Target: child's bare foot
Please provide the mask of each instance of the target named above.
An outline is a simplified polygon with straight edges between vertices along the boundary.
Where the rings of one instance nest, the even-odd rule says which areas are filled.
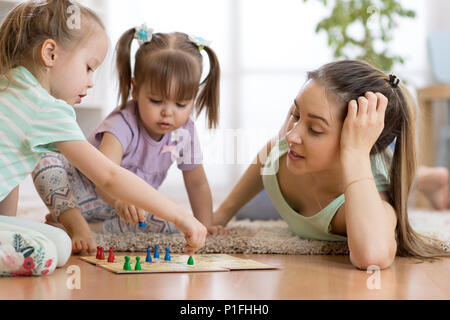
[[[70,237],[72,241],[72,254],[90,254],[96,251],[96,242],[92,234],[88,224],[78,209],[70,209],[60,214],[59,219],[60,223],[66,231]]]
[[[75,254],[88,255],[96,251],[96,246],[97,248],[96,242],[88,226],[87,230],[77,227],[71,231],[67,231],[72,240],[72,253]]]
[[[67,232],[63,225],[56,220],[53,216],[53,215],[49,213],[49,214],[46,215],[45,220],[45,224],[47,224],[61,229]]]
[[[449,170],[444,167],[427,167],[421,166],[418,170],[418,178],[417,187],[425,196],[436,210],[443,210],[448,208],[449,204],[449,189],[448,185],[449,181]]]

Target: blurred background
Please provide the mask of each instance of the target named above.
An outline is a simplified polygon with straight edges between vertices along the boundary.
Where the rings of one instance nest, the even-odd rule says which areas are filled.
[[[306,72],[338,58],[360,58],[368,60],[388,73],[393,72],[405,81],[416,98],[420,98],[420,90],[434,90],[428,97],[431,107],[427,109],[426,142],[421,144],[421,162],[431,165],[439,163],[448,166],[446,154],[442,154],[441,147],[446,145],[444,130],[447,126],[446,94],[450,94],[445,78],[438,78],[433,70],[446,67],[435,64],[430,53],[430,37],[450,31],[450,1],[446,0],[327,0],[130,0],[126,1],[100,0],[80,0],[79,2],[95,10],[103,18],[110,41],[110,52],[102,67],[97,71],[95,85],[82,105],[76,106],[77,118],[86,135],[117,106],[117,83],[114,65],[114,47],[121,34],[130,27],[138,26],[145,22],[157,32],[179,31],[199,36],[212,41],[211,46],[217,54],[222,68],[220,125],[215,131],[207,130],[203,116],[196,120],[204,157],[204,165],[213,194],[215,208],[223,200],[264,143],[278,132],[292,102],[305,80]],[[174,165],[160,190],[169,198],[189,208],[181,172]],[[22,211],[38,207],[45,212],[29,178],[22,185],[20,206]],[[0,1],[0,14],[2,19],[20,1]],[[445,53],[439,53],[436,57],[443,57]]]

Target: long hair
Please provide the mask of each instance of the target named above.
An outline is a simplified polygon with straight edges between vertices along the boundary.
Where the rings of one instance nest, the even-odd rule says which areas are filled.
[[[348,104],[351,100],[355,100],[369,91],[382,93],[389,100],[385,115],[385,124],[382,132],[371,150],[371,154],[382,154],[395,140],[395,147],[389,171],[390,189],[388,193],[391,204],[395,210],[397,217],[396,235],[398,255],[413,257],[422,260],[429,259],[433,260],[437,257],[450,256],[450,252],[447,252],[436,244],[437,240],[420,234],[413,230],[409,222],[407,204],[414,183],[416,171],[415,126],[417,111],[417,107],[411,95],[405,86],[401,83],[397,86],[392,86],[388,75],[365,62],[353,60],[343,60],[327,64],[316,70],[308,73],[307,79],[316,81],[325,88],[327,92],[338,99],[340,106],[340,120],[344,121]]]
[[[116,61],[119,80],[119,91],[120,109],[126,108],[131,92],[133,74],[136,87],[148,86],[152,93],[157,94],[167,100],[173,89],[175,93],[175,97],[178,101],[195,99],[195,108],[197,116],[205,109],[209,128],[214,128],[218,125],[219,111],[219,98],[220,66],[215,52],[209,47],[205,45],[204,49],[209,58],[209,72],[206,78],[200,83],[203,66],[203,59],[198,46],[189,39],[188,35],[179,32],[169,33],[156,33],[152,35],[151,41],[140,46],[136,53],[134,71],[131,66],[131,46],[137,29],[133,28],[123,33],[116,46]]]
[[[99,26],[104,30],[104,26],[97,14],[88,8],[74,2],[67,0],[49,0],[47,1],[27,1],[16,6],[6,17],[0,27],[0,76],[4,76],[10,80],[9,71],[25,62],[36,61],[36,51],[43,42],[48,39],[52,39],[59,45],[66,49],[72,49],[81,43],[87,36],[92,29],[94,25]],[[71,7],[77,10],[80,17],[80,26],[71,26],[69,23],[75,11],[71,11]]]

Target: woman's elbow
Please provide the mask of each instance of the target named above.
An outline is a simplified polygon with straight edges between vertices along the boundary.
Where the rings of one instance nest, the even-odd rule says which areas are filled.
[[[393,264],[395,257],[395,252],[389,251],[391,252],[384,252],[373,250],[366,250],[365,252],[358,254],[354,254],[350,253],[350,259],[352,264],[357,268],[362,270],[366,270],[376,268],[381,270],[388,268]]]

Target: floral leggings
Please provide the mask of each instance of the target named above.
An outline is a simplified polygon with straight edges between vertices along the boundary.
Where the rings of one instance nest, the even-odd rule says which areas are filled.
[[[45,224],[19,218],[15,217],[0,216],[0,276],[35,276],[50,275],[58,267],[64,266],[67,262],[71,254],[72,248],[72,242],[68,235],[62,230]]]
[[[151,214],[147,214],[146,227],[141,229],[137,224],[127,222],[121,219],[116,213],[115,208],[106,203],[97,193],[94,184],[68,161],[63,155],[56,153],[46,153],[41,158],[32,174],[34,184],[37,191],[52,215],[58,220],[60,214],[72,208],[78,208],[88,223],[91,222],[103,222],[103,233],[147,232],[164,233],[174,233],[178,232],[174,224],[158,218]]]

